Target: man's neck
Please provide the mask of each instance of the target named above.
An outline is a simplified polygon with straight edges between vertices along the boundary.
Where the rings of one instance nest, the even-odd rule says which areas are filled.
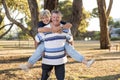
[[[52,23],[53,25],[57,27],[58,26],[60,26],[60,22],[59,24],[56,24]]]

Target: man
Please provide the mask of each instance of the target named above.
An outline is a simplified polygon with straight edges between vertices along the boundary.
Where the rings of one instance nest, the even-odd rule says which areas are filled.
[[[58,80],[64,80],[65,74],[65,63],[67,62],[67,58],[65,52],[64,53],[65,48],[64,47],[66,42],[66,38],[67,34],[62,32],[62,28],[58,28],[60,29],[57,28],[61,26],[60,22],[62,17],[61,18],[62,14],[58,11],[52,11],[51,21],[52,21],[51,23],[44,27],[51,28],[52,32],[53,33],[45,35],[45,39],[44,43],[45,47],[45,54],[42,59],[42,76],[41,80],[47,80],[49,76],[49,74],[53,68],[53,67],[55,68],[55,72],[57,79]]]
[[[44,27],[51,28],[52,32],[53,33],[45,35],[45,42],[44,40],[45,48],[45,54],[42,60],[42,80],[47,80],[48,76],[49,78],[49,74],[54,66],[55,70],[55,72],[57,79],[58,80],[64,80],[65,74],[65,63],[67,62],[67,58],[64,51],[66,50],[68,54],[69,55],[78,61],[83,63],[87,65],[87,67],[90,67],[92,63],[93,65],[94,60],[88,61],[85,60],[83,56],[78,53],[78,52],[74,50],[74,48],[70,46],[70,45],[66,43],[66,39],[68,41],[72,41],[69,39],[71,39],[70,35],[63,32],[62,28],[60,22],[62,18],[62,15],[60,11],[53,10],[51,14],[51,20],[52,22],[46,26]]]

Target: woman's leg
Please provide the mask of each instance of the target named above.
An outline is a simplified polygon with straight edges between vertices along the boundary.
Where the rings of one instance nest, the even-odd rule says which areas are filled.
[[[88,66],[86,67],[89,67],[93,64],[95,60],[93,59],[89,61],[85,60],[84,56],[83,56],[73,48],[70,44],[66,42],[65,47],[65,51],[66,49],[67,54],[77,61],[81,62],[86,65]]]
[[[40,43],[42,44],[39,44],[32,56],[29,58],[27,64],[22,64],[19,66],[22,70],[27,71],[28,71],[28,69],[34,65],[41,57],[43,55],[44,49],[44,42]]]
[[[44,42],[40,43],[42,44],[39,44],[37,48],[33,54],[28,60],[28,63],[33,64],[34,64],[40,59],[43,54],[44,50]]]
[[[69,56],[70,56],[77,61],[82,62],[84,60],[84,56],[83,56],[73,48],[70,44],[66,42],[65,46],[65,50]]]

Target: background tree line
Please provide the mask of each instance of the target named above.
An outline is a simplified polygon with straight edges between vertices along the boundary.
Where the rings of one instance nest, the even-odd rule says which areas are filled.
[[[71,22],[73,26],[71,30],[74,37],[74,38],[78,36],[79,36],[80,32],[85,32],[85,29],[88,25],[87,19],[91,17],[91,14],[89,12],[85,11],[85,7],[84,9],[82,0],[73,0],[73,2],[69,1],[71,0],[66,0],[63,2],[59,2],[59,0],[44,0],[44,5],[40,4],[41,0],[0,0],[0,25],[1,23],[0,30],[0,38],[1,38],[10,31],[10,29],[14,26],[12,25],[17,25],[24,33],[30,36],[34,39],[34,37],[37,32],[37,24],[39,20],[38,17],[39,10],[43,8],[39,6],[41,6],[42,5],[44,9],[49,9],[50,11],[54,9],[57,9],[61,11],[64,15],[63,20]],[[108,8],[107,8],[105,0],[97,0],[97,3],[96,3],[98,6],[97,10],[96,9],[93,13],[99,17],[100,25],[100,47],[101,49],[105,49],[109,48],[110,42],[108,26],[109,16],[112,7],[113,1],[114,0],[110,0],[109,3]],[[13,18],[11,15],[17,10],[19,13],[18,12],[18,16],[20,12],[21,13],[25,15],[23,18],[19,19],[16,19],[17,16]],[[7,17],[11,22],[10,24],[4,25],[3,20],[6,15]],[[27,23],[27,27],[26,27],[22,24],[21,19],[22,21],[24,17],[26,23]],[[6,25],[10,25],[9,29],[6,31],[3,30]],[[5,13],[2,13],[1,10],[3,7],[5,11]],[[96,10],[97,12],[95,13]],[[92,15],[93,17],[93,14]]]

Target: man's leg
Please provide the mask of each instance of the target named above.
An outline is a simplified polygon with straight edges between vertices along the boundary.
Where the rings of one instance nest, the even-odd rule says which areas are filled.
[[[55,66],[55,74],[57,78],[57,80],[64,80],[65,76],[65,64],[61,64],[63,65],[59,65]]]
[[[51,65],[42,64],[42,75],[41,80],[47,80],[50,75],[51,71],[53,68],[53,66]]]

